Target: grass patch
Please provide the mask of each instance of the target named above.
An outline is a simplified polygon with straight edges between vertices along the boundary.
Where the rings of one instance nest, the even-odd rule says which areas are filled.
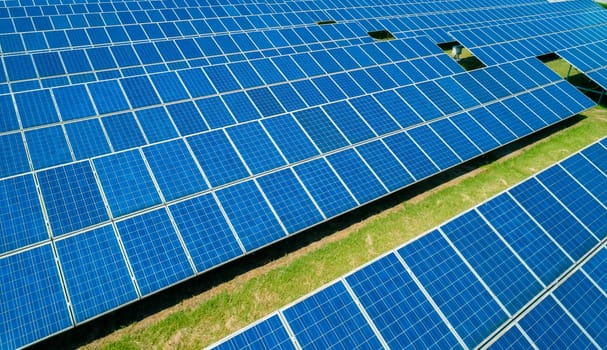
[[[377,31],[372,31],[367,33],[368,35],[377,40],[384,40],[382,41],[390,40],[394,40],[395,38],[393,34],[387,30],[381,30]]]
[[[208,345],[316,289],[342,275],[436,226],[469,208],[607,135],[607,109],[597,107],[587,112],[567,127],[552,134],[547,132],[537,138],[546,137],[535,142],[526,140],[529,144],[495,152],[486,159],[473,166],[474,170],[440,185],[408,194],[408,188],[362,209],[368,211],[363,219],[356,217],[358,211],[299,235],[303,241],[314,235],[316,230],[330,230],[334,227],[346,227],[310,240],[298,249],[289,251],[267,263],[262,261],[256,269],[249,266],[229,280],[197,294],[144,319],[84,346],[88,349],[128,349],[167,348],[194,349]],[[484,161],[491,163],[482,165]]]
[[[464,69],[468,71],[478,69],[486,66],[476,57],[472,54],[470,50],[463,46],[459,61],[457,61]],[[452,53],[452,45],[444,47],[441,47],[447,55],[451,57]]]

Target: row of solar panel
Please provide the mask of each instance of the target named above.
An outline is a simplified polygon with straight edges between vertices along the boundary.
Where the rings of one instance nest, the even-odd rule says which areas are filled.
[[[154,40],[177,37],[205,35],[236,31],[289,26],[281,23],[274,18],[277,14],[272,15],[240,17],[209,20],[200,19],[183,21],[153,22],[141,24],[121,24],[107,20],[103,22],[106,26],[70,29],[71,25],[66,16],[51,16],[50,20],[55,21],[49,28],[56,28],[22,33],[21,29],[29,29],[28,23],[24,28],[19,28],[19,34],[0,34],[0,47],[4,53],[15,53],[30,51],[106,44],[110,43],[114,44],[142,40]],[[362,22],[358,25],[367,28],[383,28],[387,26],[399,32],[404,28],[418,29],[424,35],[424,30],[438,25],[450,30],[457,29],[455,24],[444,25],[444,20],[423,20],[417,17],[408,17],[399,12],[392,18],[383,20],[367,21]],[[307,14],[312,17],[297,25],[309,24],[328,19],[325,13]],[[511,18],[521,14],[515,11],[506,9],[491,14],[491,16],[499,14],[499,18]],[[468,20],[474,22],[479,21],[474,19],[477,14],[488,10],[475,10],[475,15],[461,19],[461,25],[469,24]],[[438,42],[451,40],[446,34],[445,30],[441,30],[440,35],[447,38]],[[5,23],[5,31],[12,31],[12,25]],[[363,30],[354,37],[364,37],[367,30]],[[32,23],[31,31],[42,25],[36,26]],[[351,21],[342,25],[354,25]]]
[[[512,60],[554,53],[572,46],[582,45],[590,41],[596,41],[603,40],[607,32],[607,26],[602,25],[595,27],[578,29],[567,32],[542,36],[532,37],[511,42],[500,43],[488,46],[480,47],[472,49],[474,54],[485,63],[489,65],[497,64]]]
[[[94,173],[88,163],[81,162],[36,173],[45,206],[40,205],[33,182],[26,186],[31,176],[12,178],[2,181],[3,199],[2,211],[11,218],[1,229],[3,240],[0,249],[1,254],[108,221],[111,217],[116,218],[207,191],[236,181],[240,182],[217,192],[221,202],[245,251],[251,251],[283,236],[300,230],[486,152],[588,108],[593,103],[581,99],[581,94],[573,89],[573,98],[560,88],[569,86],[563,82],[545,88],[447,118],[378,139],[376,135],[391,124],[381,124],[381,117],[372,124],[371,112],[362,114],[374,130],[344,105],[335,104],[325,109],[335,124],[318,108],[283,116],[190,137],[185,140],[176,140],[94,159]],[[200,272],[241,253],[232,251],[230,256],[212,256],[221,244],[210,238],[205,246],[187,245],[205,254],[207,261],[196,265]],[[270,205],[266,204],[251,181],[241,182],[255,175]],[[46,234],[42,212],[44,206],[53,234]],[[299,184],[290,170],[284,168],[288,164],[296,164],[293,168],[304,187]],[[258,199],[239,209],[238,199]],[[79,137],[86,139],[98,137],[83,130]],[[97,188],[93,174],[98,175],[103,192]],[[101,191],[106,198],[111,216],[106,211]],[[46,147],[60,154],[61,147]],[[279,173],[263,174],[277,169],[283,169]],[[41,143],[53,141],[48,136]],[[234,195],[246,189],[247,194]],[[576,100],[587,104],[578,105]]]
[[[221,176],[246,176],[251,171],[276,168],[285,162],[280,154],[270,143],[267,137],[250,137],[264,133],[257,122],[227,132],[249,146],[241,148],[240,156],[235,153],[223,132],[214,132],[187,139],[190,147],[180,140],[50,169],[31,175],[15,177],[0,181],[2,209],[12,219],[2,227],[5,251],[42,242],[27,250],[20,250],[0,258],[0,270],[3,276],[28,276],[0,286],[10,308],[0,319],[9,345],[22,345],[69,327],[72,323],[50,243],[45,228],[43,209],[48,218],[75,322],[80,322],[171,285],[205,270],[341,213],[396,189],[445,169],[498,144],[496,129],[509,130],[486,110],[479,110],[473,115],[463,114],[403,133],[399,133],[271,173],[181,201],[169,202],[174,198],[227,181]],[[319,153],[291,118],[285,115],[280,126],[282,140],[291,144],[280,148],[283,153],[305,158],[304,152]],[[332,126],[312,121],[317,133],[328,135],[325,128]],[[108,220],[149,207],[145,212],[113,221]],[[516,117],[512,113],[509,121],[503,114],[497,117],[510,126]],[[45,205],[39,203],[36,181]],[[83,233],[66,234],[93,225]],[[200,169],[210,167],[205,179]],[[509,141],[522,136],[510,134]],[[241,164],[243,158],[249,163],[248,167]]]
[[[345,50],[336,50],[316,55],[316,60],[309,53],[226,65],[221,65],[171,72],[79,85],[20,93],[13,96],[7,95],[0,96],[0,108],[5,116],[2,122],[0,131],[7,131],[66,121],[97,115],[116,112],[158,104],[167,103],[245,89],[264,116],[274,114],[266,111],[271,105],[276,110],[283,111],[268,89],[277,92],[297,89],[301,98],[293,91],[289,94],[290,98],[283,102],[288,111],[355,96],[401,85],[409,85],[415,80],[424,81],[459,72],[462,68],[443,55],[407,61],[391,44],[351,47],[352,58]],[[234,95],[224,95],[225,100],[230,96],[241,96],[239,100],[248,100],[243,91]],[[236,119],[241,119],[239,113],[255,113],[255,108],[235,113]],[[401,51],[411,52],[405,43],[401,42]],[[219,113],[204,109],[203,113],[212,115]],[[396,64],[388,63],[391,59],[382,52],[397,60]],[[303,98],[306,104],[296,103]],[[273,84],[268,87],[257,88],[267,84]],[[358,84],[351,79],[360,79]],[[286,84],[287,78],[293,84]],[[212,128],[216,124],[209,121]]]
[[[604,23],[607,16],[600,6],[592,6],[587,13],[577,16],[572,16],[565,14],[552,18],[533,19],[519,22],[515,24],[508,24],[471,29],[463,31],[455,31],[455,33],[461,33],[464,40],[460,42],[465,46],[471,48],[509,41],[514,41],[529,37],[545,35],[597,25]],[[512,31],[513,25],[516,25],[516,31]],[[555,21],[556,17],[560,20]]]
[[[132,2],[82,3],[68,5],[16,6],[4,6],[0,11],[0,33],[22,32],[58,29],[72,29],[121,24],[125,25],[134,24],[157,23],[198,19],[216,19],[228,17],[243,17],[256,15],[279,14],[287,15],[302,12],[309,13],[311,17],[330,18],[337,20],[350,20],[399,16],[412,13],[415,22],[417,17],[440,12],[468,10],[481,10],[482,17],[468,18],[464,22],[492,21],[508,16],[501,11],[510,9],[502,4],[501,8],[486,8],[489,6],[464,6],[459,2],[431,2],[423,4],[383,4],[380,8],[374,4],[359,4],[341,8],[333,3],[323,6],[318,2],[287,2],[277,5],[265,3],[207,6],[184,1],[178,6],[173,2]],[[517,4],[516,8],[524,6],[528,14],[535,15],[539,8],[545,8],[546,4],[542,2],[533,4]],[[573,8],[572,6],[558,6],[551,6],[550,10]],[[321,17],[322,13],[336,16],[334,17]],[[449,24],[457,24],[456,19],[450,19]],[[412,27],[419,30],[427,26]],[[311,22],[296,23],[291,24],[302,24]],[[447,17],[440,13],[440,17]]]
[[[588,348],[604,348],[607,343],[607,334],[603,326],[607,320],[607,285],[604,272],[607,267],[607,248],[603,247],[600,251],[557,288],[536,305],[521,318],[505,333],[498,338],[490,345],[490,349],[529,348],[534,345],[540,349],[549,348],[569,348],[573,349]]]
[[[324,125],[335,123],[353,144],[370,138],[410,127],[416,124],[484,105],[495,114],[507,114],[502,109],[520,110],[517,101],[528,97],[510,98],[499,103],[504,98],[553,83],[561,79],[536,60],[530,60],[455,75],[446,69],[443,79],[435,70],[437,80],[425,82],[424,75],[410,78],[401,73],[402,79],[398,79],[399,65],[387,64],[397,70],[375,70],[376,81],[362,70],[309,80],[281,84],[161,106],[146,108],[160,102],[147,78],[122,84],[96,83],[89,87],[96,109],[92,102],[86,103],[88,95],[84,86],[72,86],[54,90],[55,99],[45,90],[15,95],[21,118],[16,117],[10,97],[0,98],[4,119],[3,125],[9,128],[28,127],[24,133],[8,133],[0,136],[0,178],[30,171],[30,161],[35,170],[154,143],[175,138],[199,134],[206,131],[293,112],[297,120],[324,152],[325,134],[316,135],[313,120]],[[190,98],[175,75],[167,74],[154,75],[157,89],[164,102]],[[576,92],[565,83],[557,84],[563,91],[547,88],[559,101],[575,100]],[[545,101],[556,112],[540,116],[550,123],[556,120],[552,115],[565,116],[568,110]],[[195,81],[198,92],[204,75],[188,74],[183,81]],[[99,114],[108,114],[102,118],[95,117],[75,122],[79,119]],[[57,125],[60,119],[55,107],[56,103],[65,123]],[[125,98],[120,98],[123,89],[129,97],[130,105]],[[134,112],[127,112],[131,107],[147,107]],[[30,127],[36,125],[54,124],[48,127]],[[410,85],[412,80],[423,81],[416,85]],[[528,121],[535,130],[539,124]],[[384,72],[383,79],[377,79],[380,72]],[[414,67],[409,60],[406,67]],[[447,91],[454,91],[450,97]]]
[[[181,40],[108,47],[101,47],[84,50],[78,49],[68,51],[9,56],[0,61],[1,82],[9,81],[13,92],[39,88],[41,77],[43,86],[51,82],[54,86],[68,84],[68,77],[74,84],[94,80],[105,80],[118,78],[123,75],[130,76],[194,67],[223,64],[228,62],[246,64],[242,61],[261,65],[268,62],[258,62],[259,59],[286,56],[293,56],[301,66],[311,60],[315,67],[320,63],[313,62],[328,55],[330,59],[345,60],[343,69],[353,69],[387,62],[391,59],[400,60],[442,53],[438,47],[430,42],[428,38],[422,37],[394,41],[363,44],[366,40],[347,40],[329,41],[316,45],[301,45],[294,48],[285,46],[277,50],[262,32],[256,32],[255,40],[262,49],[258,48],[248,36],[235,36],[240,46],[247,48],[242,51],[229,36],[224,36],[223,52],[212,38],[186,39]],[[223,36],[217,36],[215,40],[221,41]],[[66,76],[62,79],[52,78]],[[284,41],[281,45],[288,45]]]
[[[558,55],[566,60],[582,72],[587,73],[591,71],[603,68],[606,66],[605,58],[607,55],[607,42],[603,41],[599,41],[591,44],[569,48],[567,49],[558,51]]]
[[[483,62],[488,65],[492,65],[528,57],[532,57],[555,52],[574,46],[582,45],[588,42],[603,40],[607,32],[607,26],[599,24],[596,26],[572,29],[561,32],[542,35],[533,34],[528,37],[513,41],[509,41],[478,47],[469,47],[474,54]],[[464,31],[450,33],[460,42],[465,41],[468,33]],[[515,30],[512,26],[511,30]]]
[[[294,341],[301,348],[394,348],[474,348],[515,316],[522,309],[550,287],[562,275],[575,270],[574,265],[588,253],[604,245],[607,221],[607,139],[602,145],[598,143],[501,194],[423,236],[310,295],[216,345],[216,349],[262,349],[295,348]],[[559,307],[550,295],[518,322],[528,337],[522,338],[519,327],[514,329],[492,346],[499,349],[501,344],[509,348],[521,341],[526,342],[525,349],[535,345],[541,348],[560,347],[583,348],[587,345],[605,348],[607,344],[604,327],[607,317],[604,306],[607,302],[604,273],[595,267],[607,265],[607,251],[603,250],[587,263],[589,273],[576,272],[552,293],[571,313],[557,312]],[[590,298],[580,297],[579,292]]]

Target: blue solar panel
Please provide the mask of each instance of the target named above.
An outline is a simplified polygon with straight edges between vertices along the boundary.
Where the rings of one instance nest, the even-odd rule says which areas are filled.
[[[140,153],[135,150],[95,159],[93,162],[106,198],[114,218],[123,215],[160,203],[160,198]]]
[[[247,170],[231,144],[223,132],[220,130],[203,134],[189,138],[188,142],[207,177],[212,186],[218,186],[245,177],[249,175]]]
[[[57,236],[77,230],[108,220],[109,218],[91,167],[88,162],[81,162],[64,167],[55,168],[40,172],[37,175],[53,235]],[[72,213],[69,217],[64,213]]]
[[[128,149],[146,144],[146,141],[143,134],[138,125],[133,114],[129,112],[130,113],[123,113],[109,116],[102,118],[102,122],[110,141],[115,151]]]
[[[449,239],[465,258],[471,266],[490,289],[507,309],[510,313],[514,313],[521,308],[544,288],[532,274],[495,233],[489,225],[475,212],[468,212],[441,227]]]
[[[57,241],[57,252],[61,262],[62,269],[76,322],[80,322],[108,311],[137,298],[137,294],[127,267],[126,261],[121,251],[117,238],[111,225],[107,225],[102,227]]]
[[[597,254],[590,259],[583,267],[583,269],[593,281],[597,284],[597,286],[603,290],[603,292],[607,293],[607,274],[604,273],[605,269],[607,266],[607,249],[603,248],[599,250]]]
[[[383,258],[347,277],[346,280],[365,309],[390,348],[460,348],[458,341],[441,318],[394,254],[391,254]]]
[[[211,267],[229,260],[243,253],[238,244],[236,236],[234,235],[214,198],[211,194],[207,194],[174,204],[169,207],[178,229],[196,267],[197,271],[205,271]]]
[[[381,141],[374,141],[376,142],[367,143],[357,147],[357,151],[364,160],[374,172],[384,185],[391,191],[395,190],[413,182],[414,180],[396,158]]]
[[[400,133],[384,139],[385,143],[416,180],[422,179],[438,171],[437,167],[417,145],[413,141],[406,133]]]
[[[291,115],[283,115],[278,117],[264,120],[262,124],[282,152],[287,161],[293,163],[317,155],[318,151],[312,142],[306,135],[303,130]]]
[[[169,201],[205,190],[208,188],[196,164],[185,143],[181,140],[174,141],[158,144],[144,148],[143,152],[152,172],[165,199]]]
[[[5,311],[0,314],[0,330],[3,335],[0,339],[0,347],[5,348],[19,348],[72,326],[71,320],[58,269],[50,243],[39,247],[18,254],[0,258],[0,280],[6,281],[0,284],[0,291]]]
[[[136,114],[137,119],[147,139],[150,143],[154,143],[173,138],[178,137],[177,132],[166,111],[163,107],[156,107],[137,111]]]
[[[323,217],[316,205],[290,169],[286,169],[281,171],[269,174],[259,178],[258,182],[263,192],[274,209],[289,233],[294,233],[323,220]]]
[[[102,82],[92,83],[87,85],[93,101],[99,114],[104,114],[129,109],[128,103],[125,98],[117,81],[106,81]]]
[[[607,330],[604,326],[607,322],[607,296],[598,288],[579,270],[570,277],[558,288],[554,291],[554,295],[577,321],[594,341],[602,348],[607,347]]]
[[[167,213],[166,209],[162,208],[117,222],[116,226],[134,274],[141,295],[146,295],[159,290],[193,275],[193,270],[189,263],[184,249]]]
[[[258,119],[262,118],[259,112],[255,107],[247,95],[242,92],[235,92],[228,94],[222,95],[223,101],[224,99],[226,105],[232,113],[235,119],[239,122],[244,122]]]
[[[190,97],[185,88],[181,82],[178,76],[173,72],[169,72],[165,73],[152,75],[150,77],[154,86],[155,86],[158,93],[164,103],[171,102],[186,99]]]
[[[35,243],[49,238],[42,214],[42,210],[32,174],[17,177],[5,179],[0,181],[0,215],[3,223],[0,227],[0,254]]]
[[[475,145],[448,119],[444,119],[428,124],[432,129],[457,155],[461,160],[466,160],[475,157],[481,153],[480,149]],[[468,129],[466,129],[467,133]]]
[[[414,141],[425,153],[433,162],[436,165],[442,170],[450,167],[461,162],[459,158],[429,127],[424,125],[412,129],[407,132]]]
[[[201,132],[207,130],[208,128],[205,122],[194,103],[190,102],[183,102],[181,103],[168,105],[166,108],[181,135],[189,135]]]
[[[264,131],[259,123],[253,122],[254,123],[241,124],[237,126],[229,128],[226,130],[230,138],[252,173],[256,174],[276,168],[285,164],[285,162],[277,149],[272,142],[272,141]]]
[[[304,348],[315,348],[332,349],[336,348],[365,349],[379,349],[383,348],[378,339],[342,283],[335,283],[316,294],[284,310],[283,313],[300,345]],[[339,322],[329,323],[327,320],[338,316]]]
[[[65,125],[66,132],[75,157],[78,160],[84,159],[99,155],[110,153],[110,149],[105,135],[100,122],[98,119],[91,119]]]
[[[29,152],[34,169],[40,169],[72,161],[71,153],[62,126],[54,126],[40,129],[34,129],[26,132],[25,136]]]
[[[487,130],[492,137],[501,144],[505,144],[510,142],[516,139],[516,137],[508,127],[506,126],[485,108],[479,108],[470,111],[469,115],[473,120],[479,124],[486,130]]]
[[[508,194],[503,194],[480,206],[478,210],[529,267],[541,280],[546,285],[553,281],[574,263],[557,246],[550,238],[523,210]]]
[[[242,243],[247,251],[253,250],[278,239],[286,235],[282,228],[274,213],[263,197],[256,185],[255,181],[247,181],[219,190],[217,193],[219,200]]]
[[[562,41],[577,47],[600,35],[604,18],[595,7],[580,2],[541,4],[533,1],[513,4],[432,2],[407,4],[397,1],[381,8],[368,3],[337,5],[328,2],[269,4],[199,4],[113,3],[67,5],[9,4],[0,9],[0,47],[4,55],[0,68],[0,181],[37,170],[38,180],[51,173],[65,173],[85,160],[94,167],[81,179],[71,174],[52,194],[75,208],[85,182],[100,192],[90,201],[99,212],[87,218],[85,212],[63,211],[49,199],[50,185],[40,191],[41,208],[56,212],[41,234],[77,234],[81,230],[124,215],[150,213],[164,204],[172,211],[181,208],[174,225],[189,233],[177,238],[190,252],[189,263],[201,272],[249,251],[239,235],[252,219],[245,206],[262,213],[260,226],[268,225],[266,233],[248,232],[264,245],[429,176],[594,105],[535,58],[517,60],[518,55],[536,56],[535,47],[554,51]],[[482,20],[501,26],[475,32],[467,42],[505,40],[508,44],[491,45],[477,56],[496,62],[505,59],[513,62],[467,72],[435,44],[452,40],[449,31],[459,33],[483,25]],[[542,28],[521,22],[522,18],[554,29],[554,33],[518,43],[509,25],[519,22],[524,36]],[[602,201],[601,182],[593,171],[591,179],[579,183]],[[399,39],[378,42],[367,35],[368,30],[386,28]],[[582,10],[584,20],[557,21],[551,17],[568,14]],[[185,211],[194,209],[209,210],[208,217],[189,218]],[[232,190],[230,210],[214,201]],[[598,64],[603,53],[583,53],[588,60]],[[196,235],[197,230],[224,243],[208,242]],[[21,225],[17,215],[5,226],[15,230]],[[313,22],[331,17],[338,23],[319,26]],[[217,235],[201,228],[207,220],[218,230]],[[17,191],[8,191],[8,203],[17,203]],[[142,228],[153,229],[154,220],[142,220]],[[581,215],[579,219],[591,226],[592,214]],[[248,195],[261,203],[237,202]],[[40,241],[36,238],[19,244],[29,245]],[[19,252],[8,247],[7,256]]]
[[[530,179],[510,191],[513,196],[521,205],[524,209],[532,215],[535,219],[554,239],[564,250],[567,254],[575,260],[577,260],[594,245],[597,241],[575,218],[542,187],[538,181],[534,179]]]
[[[328,156],[327,160],[355,197],[359,203],[364,203],[388,193],[383,185],[355,151],[351,150],[342,151]]]
[[[595,199],[574,179],[567,174],[563,168],[555,166],[538,175],[538,180],[542,182],[574,215],[592,232],[602,232],[607,225],[607,209],[599,202]]]
[[[346,211],[356,206],[357,204],[352,196],[332,170],[324,159],[320,159],[309,162],[307,162],[295,167],[295,171],[305,186],[311,194],[327,218],[331,217]]]
[[[270,350],[285,349],[296,349],[289,336],[279,317],[275,315],[253,326],[237,336],[224,343],[218,344],[214,349],[218,350],[227,349],[241,349],[245,350],[264,349]]]
[[[532,340],[536,346],[543,349],[552,348],[565,348],[578,349],[595,348],[587,337],[582,332],[582,331],[574,322],[561,308],[552,297],[548,297],[530,311],[531,312],[521,319],[519,324]]]
[[[319,108],[313,108],[294,113],[294,115],[304,129],[322,152],[327,152],[348,145],[346,140],[324,112]]]
[[[88,93],[84,85],[75,85],[73,86],[69,86],[58,88],[53,90],[53,94],[61,115],[62,120],[69,120],[91,116],[95,115],[95,111],[91,102],[88,96]]]
[[[472,347],[476,346],[494,330],[508,319],[507,315],[489,293],[437,230],[432,232],[399,250],[400,254],[441,310],[467,346]]]
[[[510,349],[517,349],[532,348],[532,345],[523,334],[517,327],[513,327],[504,334],[499,337],[496,341],[489,346],[489,349],[494,349],[496,350],[501,349],[505,350]]]
[[[38,91],[26,92],[14,95],[16,104],[19,112],[21,123],[23,127],[29,127],[47,124],[59,121],[50,92],[47,90],[40,90]]]
[[[4,177],[12,175],[24,173],[29,171],[30,167],[21,133],[14,133],[10,134],[7,134],[0,136],[0,176]]]

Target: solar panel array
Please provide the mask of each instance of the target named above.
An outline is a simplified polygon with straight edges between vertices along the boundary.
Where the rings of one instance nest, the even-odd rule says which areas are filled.
[[[565,50],[573,46],[585,45],[604,40],[607,33],[607,15],[600,5],[587,2],[588,7],[584,11],[574,16],[564,13],[547,18],[531,18],[522,22],[498,24],[467,29],[450,31],[450,35],[468,49],[485,64],[490,65],[504,63],[513,60],[543,55]]]
[[[473,28],[482,23],[511,23],[538,18],[554,18],[567,13],[594,13],[598,9],[586,1],[547,4],[543,1],[435,1],[391,2],[382,7],[370,2],[279,1],[273,2],[140,1],[90,2],[23,0],[0,2],[0,281],[0,348],[22,347],[101,315],[416,182],[583,111],[595,104],[533,57],[466,72],[435,45],[448,37],[447,28]],[[398,39],[379,43],[367,35],[368,30],[390,29]],[[318,25],[313,22],[334,18],[336,24]]]
[[[604,89],[607,89],[607,62],[605,62],[604,58],[607,51],[607,43],[603,40],[582,45],[558,51],[558,55],[567,61],[577,69],[585,74]]]
[[[413,241],[360,268],[215,345],[214,349],[377,348],[465,348],[488,347],[493,349],[512,348],[607,348],[607,279],[604,274],[607,263],[607,138],[580,152],[479,205]]]

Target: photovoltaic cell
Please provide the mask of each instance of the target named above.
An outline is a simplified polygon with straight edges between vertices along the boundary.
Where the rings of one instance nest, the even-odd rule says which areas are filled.
[[[508,194],[502,194],[492,200],[480,206],[478,210],[485,218],[514,250],[536,275],[541,279],[544,284],[548,284],[564,272],[573,262],[558,247],[550,238],[523,210]]]
[[[298,120],[300,124],[322,152],[327,152],[348,145],[346,140],[324,112],[319,108],[313,108],[294,113],[294,117]]]
[[[37,175],[52,231],[55,237],[105,221],[109,219],[101,194],[89,162],[81,162],[64,167],[55,168],[40,172]],[[72,213],[69,217],[66,213]]]
[[[574,260],[577,260],[597,242],[595,238],[573,217],[569,214],[563,206],[559,203],[542,187],[538,181],[534,179],[530,179],[510,191],[510,192],[526,211],[530,213],[536,220]]]
[[[154,186],[152,179],[140,154],[137,150],[133,150],[104,157],[95,159],[93,162],[106,198],[114,217],[118,217],[148,207],[161,203],[160,198]]]
[[[137,298],[136,292],[115,234],[111,224],[57,241],[57,250],[65,278],[68,292],[77,323],[108,311]]]
[[[514,313],[521,308],[543,289],[543,287],[491,229],[476,212],[472,211],[461,216],[441,227],[443,231],[456,248],[465,256],[468,262],[480,277],[507,309],[510,313]]]
[[[538,305],[532,309],[530,313],[523,317],[519,323],[538,348],[575,348],[577,349],[594,348],[590,340],[585,336],[577,325],[573,321],[561,308],[552,297],[548,297]]]
[[[0,280],[7,282],[0,283],[0,291],[3,301],[3,310],[0,314],[0,329],[3,335],[0,339],[0,346],[4,348],[13,348],[22,347],[48,335],[58,332],[72,326],[66,301],[51,244],[47,244],[18,254],[0,258]]]
[[[294,168],[297,174],[305,186],[311,194],[327,218],[331,217],[348,210],[356,206],[356,202],[324,159],[319,159],[304,163]]]
[[[283,311],[284,316],[289,323],[300,345],[304,348],[315,348],[332,349],[336,348],[367,349],[381,349],[382,346],[353,300],[346,290],[343,284],[338,282],[318,293],[302,301]],[[339,318],[338,322],[331,323],[327,321],[335,317]],[[336,315],[339,310],[339,316]]]
[[[339,176],[354,195],[360,204],[381,196],[387,192],[383,185],[371,171],[354,150],[350,149],[327,156],[328,161]]]
[[[143,152],[153,174],[165,199],[169,201],[205,190],[208,188],[194,160],[186,146],[185,142],[181,140],[177,140],[169,142],[162,143],[143,148]]]
[[[116,226],[128,257],[140,291],[143,296],[168,286],[193,275],[192,269],[188,262],[186,254],[178,238],[177,234],[165,209],[164,208],[149,212],[118,222]]]
[[[44,240],[49,237],[47,232],[42,213],[41,205],[38,196],[34,179],[32,175],[26,175],[5,179],[0,181],[0,218],[3,223],[0,227],[0,254]]]
[[[218,345],[214,349],[218,350],[227,349],[235,349],[252,350],[261,348],[270,350],[283,349],[296,349],[291,340],[286,330],[282,324],[278,316],[275,315],[246,330],[242,333],[226,342]]]
[[[212,186],[217,186],[228,183],[241,178],[247,177],[249,173],[224,133],[220,130],[191,137],[187,139],[188,143]]]
[[[281,171],[262,176],[258,180],[261,189],[274,209],[289,233],[293,233],[312,225],[317,222],[322,221],[323,217],[312,201],[311,198],[290,169],[286,169]]]
[[[558,288],[554,291],[554,295],[580,324],[588,333],[591,338],[598,344],[601,349],[607,346],[607,331],[604,326],[607,321],[607,296],[596,287],[592,283],[580,270],[571,276]]]
[[[393,253],[383,258],[347,277],[346,280],[384,338],[390,348],[430,348],[434,347],[443,348],[459,348],[458,342],[430,303]]]
[[[4,177],[22,173],[29,171],[30,167],[21,133],[13,133],[11,134],[7,134],[0,136],[0,176]]]
[[[199,272],[204,271],[216,265],[229,260],[243,253],[242,252],[235,237],[215,200],[211,194],[207,194],[174,204],[169,207],[178,229],[196,267]]]
[[[66,140],[64,132],[61,126],[54,126],[46,128],[29,130],[25,134],[27,145],[34,169],[40,169],[60,164],[64,164],[72,161],[71,153]]]
[[[247,251],[253,250],[270,242],[286,236],[280,225],[276,217],[253,181],[248,181],[225,188],[216,192],[219,200],[243,245]]]
[[[507,315],[442,236],[437,230],[432,232],[404,247],[398,251],[422,284],[468,347],[475,347],[494,330],[508,319]]]
[[[259,123],[253,122],[239,125],[226,129],[230,138],[253,174],[256,174],[273,169],[285,164],[285,162],[275,146],[264,131]]]

